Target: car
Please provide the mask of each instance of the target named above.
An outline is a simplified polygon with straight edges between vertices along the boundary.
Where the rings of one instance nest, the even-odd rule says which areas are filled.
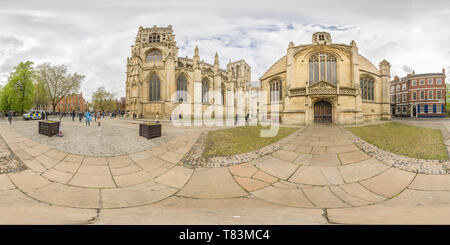
[[[26,120],[39,120],[44,118],[44,111],[42,110],[33,110],[23,115],[23,119]]]

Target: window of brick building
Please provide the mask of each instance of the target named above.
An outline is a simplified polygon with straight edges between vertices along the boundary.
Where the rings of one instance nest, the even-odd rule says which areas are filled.
[[[412,80],[412,86],[416,86],[417,84],[417,80]]]
[[[441,91],[436,91],[436,99],[441,99]]]
[[[420,79],[420,85],[425,85],[425,80],[424,79]]]
[[[433,78],[429,78],[428,81],[428,85],[432,85],[433,83]]]
[[[405,102],[407,101],[407,94],[402,94],[402,101]]]
[[[432,100],[433,98],[433,91],[431,90],[429,91],[428,92],[428,100]]]
[[[436,80],[436,84],[442,84],[442,78],[437,78]]]
[[[417,100],[417,94],[418,93],[414,92],[412,94],[412,100]]]
[[[424,91],[420,91],[420,100],[424,100],[425,98],[425,92]]]
[[[405,91],[406,89],[406,83],[402,84],[402,90]]]

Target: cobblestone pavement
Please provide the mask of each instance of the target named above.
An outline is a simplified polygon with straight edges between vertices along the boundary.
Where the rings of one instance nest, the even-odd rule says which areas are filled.
[[[183,166],[181,160],[202,133],[198,130],[186,130],[180,135],[147,150],[118,156],[92,156],[73,154],[58,150],[24,136],[11,125],[0,123],[0,134],[14,154],[30,168],[16,173],[0,174],[0,224],[44,223],[59,224],[328,224],[332,223],[343,224],[415,224],[450,224],[450,174],[431,175],[406,171],[386,164],[368,155],[357,146],[343,128],[336,126],[323,126],[307,127],[299,134],[292,137],[277,150],[260,158],[233,166],[189,169]]]

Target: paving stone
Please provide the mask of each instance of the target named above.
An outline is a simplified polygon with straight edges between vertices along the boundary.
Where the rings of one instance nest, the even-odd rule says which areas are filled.
[[[410,184],[413,179],[415,175],[414,173],[403,171],[395,168],[391,168],[386,171],[374,177],[363,181],[359,183],[373,192],[388,198],[392,197],[400,192]]]
[[[81,155],[69,154],[64,158],[64,161],[76,163],[80,163],[80,165],[83,160],[84,158],[85,157]]]
[[[45,187],[36,191],[27,194],[41,201],[57,205],[80,208],[99,208],[99,190],[97,189],[86,188],[70,186],[63,184],[57,183],[53,183]]]
[[[45,178],[36,173],[31,170],[25,170],[17,173],[12,173],[8,174],[11,180],[18,188],[24,192],[30,192],[43,187],[52,183]]]
[[[30,140],[26,140],[23,142],[26,146],[30,147],[33,147],[39,144],[39,143],[33,140],[29,139]]]
[[[179,196],[198,198],[227,198],[244,196],[248,195],[236,182],[233,178],[226,167],[221,167],[219,168],[211,168],[201,171],[195,170],[192,176],[189,181],[181,191],[176,194]]]
[[[133,163],[132,159],[127,155],[123,155],[119,156],[107,157],[107,160],[111,169],[120,168],[126,167],[132,163]]]
[[[295,159],[294,163],[304,165],[309,165],[311,164],[312,156],[311,154],[299,154],[297,158]]]
[[[28,160],[33,158],[33,156],[26,151],[24,150],[18,150],[14,151],[14,153],[19,159],[23,161]]]
[[[424,190],[431,190],[435,191],[444,190],[450,190],[450,175],[430,175],[418,174],[413,181],[409,187],[409,188],[413,189]]]
[[[54,168],[55,169],[69,173],[74,174],[76,173],[79,168],[81,164],[79,163],[63,161],[59,162]]]
[[[116,186],[110,174],[109,176],[106,175],[91,175],[79,173],[77,173],[69,182],[70,185],[89,188],[111,188],[116,187]]]
[[[236,175],[244,177],[250,177],[254,175],[258,170],[251,162],[246,162],[248,163],[236,164],[238,165],[229,166],[228,168],[233,175]]]
[[[2,174],[1,176],[0,174],[0,191],[14,189],[15,187],[12,182],[11,182],[6,174]]]
[[[279,150],[272,153],[273,158],[274,157],[287,162],[294,162],[296,158],[297,158],[299,154],[295,152],[284,150]]]
[[[337,154],[333,154],[332,153],[328,154],[314,154],[312,155],[311,164],[309,165],[314,166],[339,166],[340,164],[340,162],[337,156]]]
[[[180,189],[184,186],[191,176],[194,170],[186,168],[182,166],[175,166],[162,175],[155,179],[155,182],[159,183],[175,188]]]
[[[346,192],[360,199],[365,200],[371,203],[377,203],[386,200],[386,198],[376,194],[368,190],[364,187],[358,183],[351,183],[353,184],[348,184],[340,185],[341,188]]]
[[[298,185],[296,183],[288,182],[290,181],[286,181],[279,179],[281,180],[279,180],[273,184],[272,185],[276,187],[282,188],[297,189],[298,189]]]
[[[46,171],[47,169],[47,168],[43,166],[40,162],[35,159],[31,158],[33,159],[26,160],[22,162],[27,166],[27,167],[36,172],[40,172],[41,173]]]
[[[167,152],[169,150],[164,148],[160,146],[157,146],[145,151],[148,155],[154,156],[157,157]]]
[[[71,208],[52,205],[45,203],[39,202],[22,193],[20,190],[15,189],[0,192],[0,209],[1,225],[8,225],[67,225],[86,224],[87,221],[97,216],[95,209],[87,209]],[[14,207],[14,212],[12,212],[10,207]]]
[[[238,184],[242,187],[249,192],[251,192],[260,189],[269,185],[268,183],[264,182],[254,179],[245,177],[235,176],[234,177],[235,179]]]
[[[54,149],[52,149],[48,151],[44,154],[59,161],[63,160],[68,154],[64,152]]]
[[[304,188],[302,189],[308,199],[309,200],[316,206],[322,208],[328,208],[347,207],[349,206],[336,197],[330,190],[328,187],[310,187],[308,188]]]
[[[141,183],[146,182],[156,177],[152,175],[145,171],[139,171],[137,172],[115,176],[114,175],[115,184],[116,182],[117,186],[122,187],[136,185]]]
[[[40,155],[33,159],[35,159],[36,160],[48,169],[52,168],[58,164],[59,162],[59,160],[57,160],[48,156],[44,154],[43,154],[41,155]]]
[[[342,166],[338,167],[341,174],[343,178],[346,183],[350,183],[360,181],[371,177],[377,175],[390,167],[376,160],[371,158],[363,161]]]
[[[66,183],[73,177],[73,175],[65,172],[60,171],[53,169],[51,169],[42,174],[42,176],[52,181],[53,181],[65,184]]]
[[[133,161],[137,163],[138,162],[146,158],[150,157],[150,154],[146,153],[148,152],[142,151],[144,152],[139,152],[131,154],[129,154],[129,156]]]
[[[326,154],[326,147],[322,146],[314,146],[311,151],[310,153],[313,154]]]
[[[120,168],[111,168],[111,171],[112,175],[119,175],[132,173],[137,172],[142,170],[142,168],[137,165],[138,164],[132,163],[128,165],[128,166]]]
[[[138,165],[143,169],[150,173],[166,165],[171,164],[167,162],[156,157],[150,156],[152,157],[148,157],[137,162],[135,163]]]
[[[178,153],[171,151],[169,151],[165,153],[160,155],[159,158],[161,158],[161,159],[174,164],[178,163],[182,158],[183,156],[183,154]]]
[[[307,199],[300,189],[289,189],[277,188],[272,186],[268,186],[268,187],[252,192],[252,195],[263,200],[273,203],[293,207],[310,208],[314,207]]]
[[[300,153],[307,154],[311,153],[312,149],[312,146],[298,146],[295,150],[295,152]]]
[[[346,203],[352,206],[359,206],[372,204],[370,202],[362,199],[360,199],[344,191],[341,187],[337,186],[330,186],[330,188],[331,192]]]
[[[343,165],[353,163],[358,162],[369,159],[370,157],[365,153],[360,150],[355,151],[346,153],[342,153],[338,154],[340,160]]]
[[[330,184],[325,177],[319,167],[305,166],[300,166],[297,170],[288,181],[292,182],[311,185],[330,185]]]
[[[35,157],[44,153],[50,150],[51,150],[51,148],[47,146],[40,144],[39,144],[35,146],[27,149],[26,151],[32,156]]]
[[[330,184],[335,185],[344,184],[344,182],[340,173],[337,167],[320,167],[320,169],[322,173]]]
[[[104,165],[86,165],[82,164],[79,168],[77,172],[78,173],[85,174],[85,175],[104,176],[111,176],[110,170],[108,166]]]
[[[283,179],[288,179],[296,169],[297,169],[298,165],[277,159],[270,156],[266,156],[266,157],[261,158],[254,161],[255,166],[260,169],[273,176]]]
[[[327,152],[330,153],[342,153],[353,152],[359,150],[359,149],[356,145],[352,144],[348,144],[350,145],[335,146],[331,146],[327,148]]]
[[[274,183],[279,179],[275,177],[268,174],[263,171],[258,171],[252,178],[263,181],[267,183]]]
[[[280,148],[284,150],[293,152],[294,151],[297,149],[297,145],[293,143],[289,143],[284,145]]]
[[[106,157],[92,157],[86,156],[83,161],[83,165],[108,165],[108,163]]]
[[[315,141],[311,142],[311,144],[313,147],[318,146],[325,146],[323,147],[333,146],[334,144],[334,142],[329,140],[325,140],[327,141]]]
[[[172,195],[179,190],[172,188],[152,181],[130,187],[115,188],[109,189],[101,189],[102,203],[102,208],[114,208],[131,207],[144,205],[153,203],[159,201],[168,197]]]

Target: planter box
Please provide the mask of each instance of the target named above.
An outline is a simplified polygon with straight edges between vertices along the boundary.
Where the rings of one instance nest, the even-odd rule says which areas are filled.
[[[39,121],[38,128],[39,135],[40,134],[46,135],[50,137],[54,135],[58,134],[60,123],[59,121],[52,122],[48,121]]]
[[[157,137],[161,137],[161,124],[149,124],[141,123],[139,126],[139,136],[142,136],[147,138],[148,139],[154,138]]]

